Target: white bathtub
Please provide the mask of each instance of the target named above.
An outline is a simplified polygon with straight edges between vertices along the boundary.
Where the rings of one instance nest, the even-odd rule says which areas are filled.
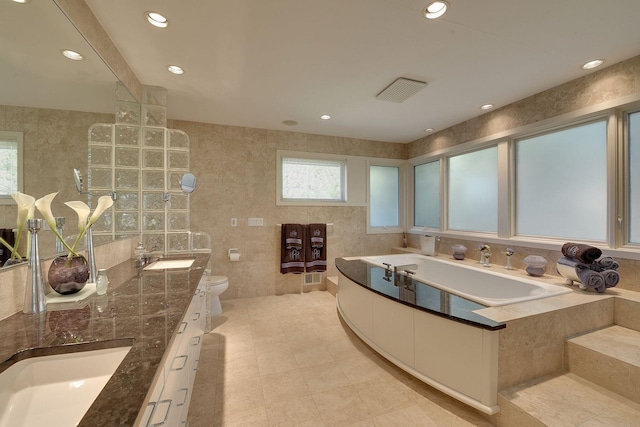
[[[447,291],[451,293],[487,306],[498,306],[511,304],[569,293],[572,293],[571,289],[530,279],[517,277],[495,271],[499,267],[495,266],[492,268],[472,267],[456,261],[416,254],[394,254],[389,255],[362,257],[363,261],[379,267],[385,268],[384,263],[390,264],[393,271],[393,266],[412,264],[418,265],[416,272],[412,277],[421,282]]]

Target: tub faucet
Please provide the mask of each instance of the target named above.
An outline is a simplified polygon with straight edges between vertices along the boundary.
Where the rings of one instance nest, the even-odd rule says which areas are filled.
[[[385,267],[385,273],[383,279],[388,282],[391,282],[392,273],[391,268],[391,264],[387,263],[383,263],[383,264]]]
[[[394,266],[394,286],[407,286],[411,284],[411,280],[410,276],[416,273],[415,269],[419,268],[417,264],[408,264],[402,265]],[[398,274],[405,271],[405,275]]]

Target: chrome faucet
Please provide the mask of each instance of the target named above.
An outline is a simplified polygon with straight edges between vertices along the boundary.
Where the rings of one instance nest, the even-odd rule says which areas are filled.
[[[418,267],[418,264],[408,264],[404,265],[400,265],[394,266],[394,286],[407,286],[411,284],[411,280],[410,276],[415,274]],[[399,274],[403,272],[406,274]]]
[[[393,274],[391,270],[391,264],[387,263],[383,263],[384,266],[385,264],[385,274],[383,278],[383,279],[388,282],[391,282],[391,278]]]
[[[491,265],[489,261],[489,259],[491,255],[490,250],[490,246],[486,244],[484,244],[479,246],[479,249],[481,253],[481,257],[479,263],[486,267],[490,267]]]

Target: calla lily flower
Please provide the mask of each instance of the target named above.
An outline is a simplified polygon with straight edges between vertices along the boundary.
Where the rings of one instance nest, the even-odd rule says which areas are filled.
[[[51,210],[51,204],[58,192],[54,192],[56,193],[51,193],[35,201],[35,205],[38,210],[51,229],[54,230],[56,229],[56,225],[55,218]]]
[[[78,217],[78,229],[80,233],[84,233],[87,226],[87,221],[89,216],[90,210],[88,205],[81,201],[69,201],[64,204],[73,209],[77,213]]]
[[[69,246],[64,239],[57,230],[55,218],[51,210],[51,204],[53,200],[58,193],[56,191],[55,193],[51,193],[35,201],[35,206],[48,224],[50,228],[68,251],[70,256],[77,255],[74,250],[74,249]]]
[[[23,193],[17,192],[11,196],[16,203],[18,208],[17,223],[17,234],[15,247],[13,247],[5,241],[0,239],[0,242],[9,249],[11,250],[11,258],[22,260],[22,259],[18,252],[19,243],[20,243],[23,231],[26,225],[26,220],[33,217],[34,212],[35,200],[33,197]]]
[[[109,196],[101,196],[98,200],[97,206],[95,210],[89,219],[87,226],[90,226],[97,221],[102,214],[114,204],[113,199]]]
[[[110,208],[113,204],[112,196],[101,196],[98,200],[98,204],[93,214],[89,217],[90,208],[83,202],[77,201],[66,202],[65,204],[76,211],[78,215],[78,227],[79,233],[71,249],[71,253],[75,253],[75,249],[81,238],[85,236],[87,230],[92,224],[96,222],[106,209]]]

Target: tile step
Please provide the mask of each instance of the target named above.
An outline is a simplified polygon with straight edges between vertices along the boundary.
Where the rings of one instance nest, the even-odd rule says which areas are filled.
[[[338,276],[329,276],[331,277],[326,277],[326,287],[328,292],[335,297],[337,293],[338,289]]]
[[[499,398],[501,410],[496,419],[497,426],[519,426],[523,427],[544,426],[637,426],[640,419],[640,405],[588,381],[572,373],[561,373],[540,378],[500,391]]]
[[[572,373],[635,402],[640,404],[640,395],[638,391],[640,387],[640,332],[620,326],[615,325],[610,327],[595,331],[567,340],[566,349],[567,368]]]

